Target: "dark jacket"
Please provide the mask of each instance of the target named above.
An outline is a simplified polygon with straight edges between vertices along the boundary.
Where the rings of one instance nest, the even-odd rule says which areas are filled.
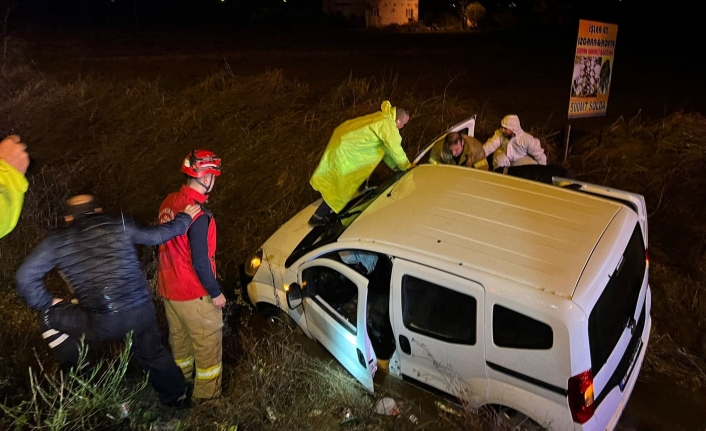
[[[431,150],[430,157],[431,164],[448,164],[462,166],[484,170],[488,170],[488,165],[482,143],[475,138],[464,134],[462,136],[465,141],[463,151],[459,157],[458,163],[454,158],[452,152],[445,147],[445,143],[443,139],[438,141]]]
[[[151,296],[146,278],[141,269],[134,244],[149,245],[158,245],[178,235],[184,234],[192,220],[186,213],[178,213],[172,222],[157,226],[144,227],[137,225],[130,219],[118,219],[99,214],[79,217],[67,228],[53,231],[27,258],[16,274],[18,295],[32,308],[42,310],[50,307],[54,297],[45,289],[43,276],[54,267],[58,268],[73,291],[81,306],[97,314],[131,310],[151,300]]]

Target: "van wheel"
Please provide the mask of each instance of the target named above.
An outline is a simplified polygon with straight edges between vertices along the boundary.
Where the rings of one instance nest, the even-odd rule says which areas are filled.
[[[266,319],[267,325],[271,330],[291,329],[289,316],[282,310],[268,303],[257,303],[257,311]]]
[[[542,431],[546,429],[541,426],[535,421],[523,414],[513,409],[506,407],[500,407],[497,409],[496,420],[496,425],[500,425],[505,428],[515,431]]]

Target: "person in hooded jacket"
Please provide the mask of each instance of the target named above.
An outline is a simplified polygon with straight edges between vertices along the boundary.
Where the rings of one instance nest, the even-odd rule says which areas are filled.
[[[394,170],[406,171],[412,166],[401,146],[402,138],[399,131],[406,125],[410,117],[409,113],[406,109],[393,107],[389,101],[383,101],[380,111],[344,122],[335,129],[320,161],[310,180],[311,186],[322,195],[323,201],[309,221],[311,226],[324,224],[331,212],[338,214],[355,195],[359,188],[369,177],[381,161]]]
[[[483,146],[486,156],[493,154],[493,169],[503,168],[512,166],[533,165],[546,165],[547,161],[545,153],[541,146],[540,141],[522,130],[518,116],[514,115],[506,115],[501,122],[501,128],[497,129],[493,136],[487,140]]]
[[[67,370],[78,365],[81,337],[90,342],[122,339],[132,330],[132,352],[149,376],[150,383],[155,388],[162,403],[177,407],[187,407],[190,401],[185,380],[170,353],[163,346],[150,290],[134,245],[157,245],[185,232],[194,217],[201,209],[195,205],[187,206],[169,223],[158,226],[142,227],[129,220],[104,216],[96,199],[90,195],[79,195],[67,200],[65,217],[68,227],[54,231],[29,255],[16,274],[17,294],[33,309],[40,311],[39,324],[42,336],[63,369]],[[57,267],[78,300],[78,304],[63,301],[47,291],[43,281],[44,274]]]
[[[22,143],[20,137],[16,135],[12,135],[7,137],[0,142],[0,238],[4,237],[15,227],[20,215],[23,203],[24,195],[28,187],[28,182],[25,175],[29,165],[29,157],[26,151],[26,145]]]

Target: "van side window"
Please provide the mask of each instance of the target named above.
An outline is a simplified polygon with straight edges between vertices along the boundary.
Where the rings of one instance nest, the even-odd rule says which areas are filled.
[[[476,341],[476,328],[477,302],[475,298],[412,276],[405,275],[402,280],[402,297],[403,323],[409,330],[447,342],[460,344],[475,345]]]
[[[307,288],[315,295],[312,299],[315,301],[333,317],[345,326],[355,335],[357,332],[357,316],[358,286],[342,274],[335,270],[324,266],[316,266],[308,268],[303,271],[302,276]]]
[[[501,347],[523,349],[532,349],[543,350],[550,349],[553,345],[553,329],[548,325],[525,315],[496,304],[493,308],[493,341],[496,346]]]

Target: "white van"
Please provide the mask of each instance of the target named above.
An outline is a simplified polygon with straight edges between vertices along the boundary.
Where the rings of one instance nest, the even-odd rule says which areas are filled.
[[[648,275],[646,210],[643,196],[570,180],[562,180],[554,186],[494,173],[446,165],[421,165],[354,199],[332,224],[310,228],[307,222],[319,203],[312,204],[284,224],[246,264],[248,298],[264,312],[285,311],[309,337],[316,339],[371,393],[378,360],[388,363],[388,373],[471,403],[472,407],[490,406],[554,430],[613,430],[631,393],[643,361],[651,327]]]

